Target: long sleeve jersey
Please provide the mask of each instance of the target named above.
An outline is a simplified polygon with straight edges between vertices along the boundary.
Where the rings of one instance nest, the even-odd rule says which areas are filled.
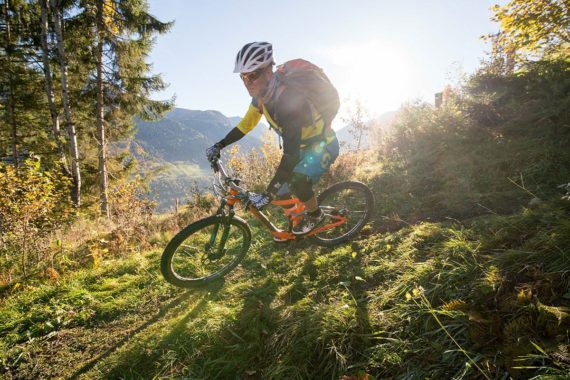
[[[267,187],[268,192],[275,194],[279,187],[290,177],[295,166],[300,160],[300,150],[306,146],[311,144],[323,137],[325,130],[324,121],[316,110],[299,90],[289,87],[285,87],[278,97],[274,97],[265,104],[261,104],[257,98],[253,98],[248,110],[245,116],[236,127],[231,130],[225,138],[220,141],[221,145],[226,146],[242,138],[258,124],[264,114],[271,127],[283,138],[283,155],[274,177]]]

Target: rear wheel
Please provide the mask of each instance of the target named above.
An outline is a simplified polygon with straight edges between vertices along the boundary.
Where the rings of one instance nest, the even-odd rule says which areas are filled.
[[[246,222],[235,216],[231,218],[215,215],[193,223],[178,233],[167,245],[161,259],[161,271],[167,282],[180,287],[189,288],[203,285],[223,277],[238,265],[248,251],[251,241],[251,231]]]
[[[320,207],[325,214],[325,224],[333,223],[343,218],[347,221],[336,227],[317,233],[313,237],[317,244],[328,247],[337,245],[346,242],[358,234],[370,218],[374,209],[374,197],[371,191],[365,184],[354,181],[349,181],[335,184],[323,191],[317,198]]]

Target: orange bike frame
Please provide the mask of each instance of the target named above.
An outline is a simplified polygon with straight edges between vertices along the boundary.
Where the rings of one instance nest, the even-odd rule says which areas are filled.
[[[304,204],[297,198],[290,198],[292,199],[280,200],[273,200],[271,204],[282,208],[285,215],[290,221],[291,225],[294,226],[298,224],[302,218],[302,214],[305,208]],[[250,204],[248,209],[258,220],[262,222],[265,227],[269,229],[272,235],[280,239],[294,240],[296,237],[292,232],[280,229],[273,225],[266,215]],[[332,222],[318,228],[306,235],[307,236],[311,236],[329,229],[331,229],[341,225],[347,222],[347,218],[340,215],[328,215],[332,220]],[[231,193],[226,198],[226,202],[230,207],[234,207],[238,203],[242,201],[235,196],[240,193],[236,190],[232,189],[228,192]]]

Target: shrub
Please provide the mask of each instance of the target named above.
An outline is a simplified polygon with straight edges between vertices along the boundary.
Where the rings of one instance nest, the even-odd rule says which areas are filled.
[[[241,153],[238,146],[232,147],[229,151],[229,158],[228,162],[230,167],[234,172],[234,176],[242,179],[249,190],[260,192],[264,191],[274,175],[281,158],[282,152],[275,142],[274,135],[270,132],[266,132],[262,138],[263,143],[259,151],[253,149],[246,153]]]
[[[129,180],[122,180],[117,182],[110,188],[110,207],[113,224],[113,228],[111,235],[109,250],[113,255],[120,255],[135,248],[144,249],[150,247],[147,241],[150,234],[153,223],[151,218],[156,207],[156,202],[152,201],[145,197],[144,191],[145,185],[139,177]]]
[[[41,169],[40,160],[29,159],[18,168],[10,165],[0,164],[0,187],[2,191],[2,201],[0,207],[0,280],[4,282],[11,282],[14,276],[21,275],[27,277],[31,268],[37,269],[48,264],[53,266],[49,245],[49,239],[54,230],[69,220],[71,215],[71,203],[69,197],[69,181],[59,173]]]
[[[552,62],[540,61],[526,64],[517,74],[502,75],[483,73],[474,74],[462,87],[452,91],[449,101],[437,109],[428,104],[414,103],[402,107],[392,125],[392,131],[376,149],[378,160],[382,162],[378,177],[373,182],[383,215],[397,214],[411,222],[428,219],[440,219],[448,217],[463,219],[489,212],[510,213],[527,204],[534,197],[545,199],[558,195],[557,186],[568,181],[570,163],[569,144],[570,98],[569,63],[560,61]]]

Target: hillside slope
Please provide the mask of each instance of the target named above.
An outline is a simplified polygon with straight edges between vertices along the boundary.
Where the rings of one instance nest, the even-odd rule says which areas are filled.
[[[199,111],[176,108],[164,116],[161,120],[152,122],[137,120],[136,125],[137,132],[131,145],[131,151],[136,158],[141,168],[140,172],[145,176],[152,176],[150,183],[150,191],[153,199],[158,202],[158,211],[165,211],[172,208],[177,198],[180,202],[185,202],[195,187],[204,188],[210,184],[208,178],[210,174],[209,166],[205,154],[206,149],[224,137],[232,127],[232,121],[217,111]],[[243,151],[261,147],[262,141],[256,137],[247,135],[237,143]]]
[[[166,284],[158,273],[159,249],[123,260],[108,261],[96,268],[83,270],[51,284],[25,290],[4,299],[0,311],[0,334],[4,378],[70,377],[81,378],[128,378],[315,379],[367,373],[380,378],[505,378],[527,378],[539,374],[563,374],[570,369],[570,356],[567,350],[570,318],[567,269],[570,265],[570,256],[559,249],[570,246],[570,204],[556,203],[508,217],[483,217],[465,225],[457,223],[423,223],[389,234],[373,234],[353,243],[333,249],[315,248],[302,243],[276,248],[265,233],[254,227],[254,245],[241,266],[223,281],[201,290],[181,291]]]
[[[7,379],[64,377],[81,378],[300,379],[452,379],[567,379],[570,368],[570,203],[560,184],[570,182],[570,62],[532,62],[525,71],[505,77],[486,73],[474,77],[441,108],[419,103],[402,107],[393,124],[393,133],[371,150],[341,155],[322,183],[352,178],[368,183],[376,197],[376,215],[357,240],[330,250],[301,243],[276,246],[259,222],[251,221],[254,242],[243,263],[224,280],[202,290],[184,291],[169,286],[159,275],[160,252],[178,229],[215,209],[212,198],[205,195],[195,198],[191,209],[146,221],[137,212],[119,228],[89,235],[80,246],[53,241],[58,257],[42,278],[2,288],[0,303],[0,355],[2,376]],[[78,219],[77,240],[103,224]]]
[[[232,126],[230,119],[217,111],[199,111],[176,108],[164,116],[161,120],[154,122],[149,122],[138,120],[136,124],[137,131],[135,139],[145,150],[169,162],[183,161],[196,164],[204,169],[208,169],[209,165],[204,153],[207,148],[223,138],[231,130]],[[245,136],[239,143],[245,151],[253,148],[259,148],[261,141],[254,136]]]

